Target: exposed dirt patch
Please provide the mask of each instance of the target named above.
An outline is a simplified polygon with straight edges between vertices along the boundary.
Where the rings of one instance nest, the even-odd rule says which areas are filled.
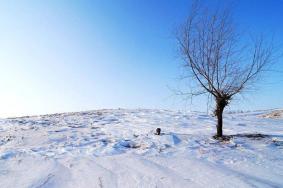
[[[279,119],[283,118],[283,110],[276,110],[272,112],[267,114],[261,115],[260,117],[266,118]]]
[[[258,133],[254,133],[248,134],[250,133],[244,133],[246,134],[241,134],[231,135],[231,137],[235,137],[235,138],[239,137],[244,138],[248,138],[254,140],[259,140],[270,137],[269,135],[262,134]]]

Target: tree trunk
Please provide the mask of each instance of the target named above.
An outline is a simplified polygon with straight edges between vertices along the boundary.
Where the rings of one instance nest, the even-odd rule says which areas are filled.
[[[222,137],[223,135],[223,129],[222,131],[223,123],[223,115],[222,117],[223,112],[224,111],[220,112],[217,114],[217,137]]]
[[[217,117],[217,132],[216,137],[222,137],[223,135],[223,128],[222,130],[223,124],[223,113],[224,109],[227,104],[226,100],[222,98],[217,98],[216,101],[216,105],[215,114]]]

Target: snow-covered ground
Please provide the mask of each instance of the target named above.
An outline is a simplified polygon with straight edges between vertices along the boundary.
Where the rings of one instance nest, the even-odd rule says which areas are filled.
[[[103,110],[8,119],[0,119],[0,188],[33,187],[96,187],[100,188],[115,187],[168,187],[172,188],[183,187],[269,187],[283,187],[283,119],[270,119],[260,117],[264,112],[255,112],[232,114],[226,114],[224,121],[224,134],[233,136],[230,141],[220,142],[211,138],[215,131],[215,122],[214,118],[203,113],[192,112],[188,113],[163,110],[128,110],[118,109],[116,110]],[[156,127],[162,128],[162,135],[158,136],[154,134]],[[254,137],[246,134],[266,134]]]

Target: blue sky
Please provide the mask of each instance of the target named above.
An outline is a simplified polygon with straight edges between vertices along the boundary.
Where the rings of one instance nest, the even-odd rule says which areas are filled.
[[[0,1],[0,117],[87,110],[105,108],[158,108],[206,111],[207,106],[204,98],[195,99],[191,102],[182,100],[169,89],[180,85],[178,78],[182,71],[174,36],[174,28],[180,24],[188,13],[190,1],[178,0],[119,0],[65,1],[61,0],[39,1]],[[241,29],[256,33],[275,34],[278,43],[283,42],[283,0],[263,0],[241,0],[239,1],[231,1],[235,6],[235,18]],[[237,99],[230,108],[247,110],[283,107],[283,86],[282,74],[272,73],[256,92],[247,93],[241,102],[242,97]],[[211,7],[223,1],[207,1]],[[282,69],[282,61],[277,64],[276,69]]]

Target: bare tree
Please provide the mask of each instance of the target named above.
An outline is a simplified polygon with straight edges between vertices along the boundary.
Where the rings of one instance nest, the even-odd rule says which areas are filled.
[[[184,60],[184,65],[189,76],[198,84],[199,88],[188,94],[193,95],[210,94],[215,100],[216,107],[214,113],[217,118],[217,132],[216,137],[223,137],[222,127],[223,123],[223,112],[225,107],[230,103],[234,96],[248,89],[256,83],[260,75],[266,70],[273,60],[273,49],[272,42],[266,44],[265,38],[261,37],[255,40],[250,43],[244,35],[237,32],[236,25],[233,21],[230,8],[221,8],[211,11],[197,2],[193,4],[190,14],[186,21],[178,30],[177,39],[181,54],[181,56]]]

